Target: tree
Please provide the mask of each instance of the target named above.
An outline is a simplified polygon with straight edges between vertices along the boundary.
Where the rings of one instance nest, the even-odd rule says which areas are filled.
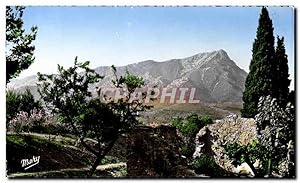
[[[260,15],[258,28],[257,29],[255,41],[254,40],[252,51],[252,59],[250,64],[249,73],[246,79],[245,85],[245,89],[243,93],[243,102],[244,100],[243,108],[241,111],[243,117],[254,117],[257,112],[257,105],[260,97],[270,95],[276,95],[277,90],[273,84],[275,76],[277,73],[275,72],[276,68],[275,56],[274,43],[273,28],[272,21],[269,16],[267,9],[263,7]]]
[[[266,155],[265,162],[267,169],[267,175],[272,176],[272,168],[278,167],[279,162],[283,159],[286,158],[289,150],[288,144],[295,141],[295,132],[294,128],[295,118],[294,107],[290,103],[284,108],[280,107],[276,99],[269,96],[265,97],[261,97],[258,106],[258,113],[255,118],[257,124],[258,140],[261,145],[268,151],[264,154]]]
[[[8,89],[6,92],[6,119],[8,123],[13,117],[17,116],[15,115],[21,111],[28,113],[29,115],[31,111],[35,109],[40,110],[42,109],[41,103],[39,100],[35,100],[34,97],[28,88],[26,88],[25,92],[21,93],[16,92],[13,90]]]
[[[133,100],[129,102],[131,96],[134,95],[135,90],[143,86],[144,82],[142,78],[132,75],[128,71],[123,78],[123,76],[118,77],[116,73],[116,68],[112,65],[112,69],[115,76],[113,82],[116,89],[127,90],[123,93],[124,98],[112,101],[104,102],[98,98],[92,98],[92,94],[89,89],[89,85],[98,83],[97,82],[104,77],[98,74],[93,70],[88,67],[89,61],[82,63],[78,63],[76,56],[74,66],[64,70],[62,66],[58,65],[59,75],[48,75],[38,73],[39,81],[38,86],[41,97],[49,108],[60,117],[60,121],[71,126],[74,133],[79,139],[82,145],[90,152],[96,156],[96,159],[91,168],[91,175],[93,174],[96,168],[104,157],[112,148],[120,134],[127,132],[138,123],[137,117],[139,111],[143,111],[151,107],[145,105],[138,100]],[[88,144],[85,140],[87,137],[95,139],[98,142],[94,145]]]
[[[288,66],[288,61],[287,56],[285,52],[284,37],[280,38],[277,36],[276,58],[277,64],[278,62],[277,75],[276,73],[277,78],[278,79],[274,80],[274,85],[278,85],[278,96],[272,96],[278,99],[279,106],[280,105],[284,107],[288,102],[289,92],[290,79],[289,81],[288,77],[289,79]]]
[[[295,105],[295,91],[293,90],[289,93],[288,98],[288,102],[290,102],[294,107]]]
[[[25,7],[18,6],[14,7],[7,6],[6,9],[6,84],[13,78],[17,77],[21,72],[29,67],[33,63],[35,59],[33,55],[34,54],[35,46],[31,44],[36,38],[37,30],[36,26],[31,27],[30,33],[26,34],[23,25],[24,23],[22,19]]]

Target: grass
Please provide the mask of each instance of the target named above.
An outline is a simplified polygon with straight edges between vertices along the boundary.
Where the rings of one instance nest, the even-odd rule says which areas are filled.
[[[19,135],[17,135],[7,134],[6,137],[7,142],[11,142],[21,146],[25,146],[26,144],[23,136]]]
[[[7,153],[7,168],[8,174],[17,173],[23,173],[45,171],[56,170],[70,168],[81,168],[86,167],[91,165],[94,160],[95,156],[81,148],[75,147],[71,145],[76,141],[68,137],[57,137],[41,134],[7,134]],[[25,171],[22,167],[20,163],[21,159],[28,159],[33,157],[31,156],[40,156],[40,163],[37,165]]]
[[[9,175],[9,178],[16,178],[14,179],[21,178],[97,178],[118,177],[122,177],[126,176],[127,172],[126,163],[117,163],[115,164],[101,165],[97,167],[97,169],[94,175],[92,176],[88,176],[89,172],[89,168],[66,169],[50,171],[45,171],[29,173],[21,173],[13,174]]]
[[[7,141],[7,165],[7,175],[11,178],[33,178],[31,177],[40,178],[80,178],[115,177],[126,176],[126,164],[121,162],[125,159],[119,159],[119,156],[125,156],[120,152],[114,151],[116,152],[106,156],[101,165],[97,167],[98,170],[94,177],[87,177],[89,170],[89,168],[95,160],[95,156],[87,151],[81,146],[75,147],[77,139],[70,136],[62,136],[33,133],[23,133],[17,134],[11,133],[7,133],[6,137]],[[40,156],[40,163],[37,165],[25,171],[21,166],[20,161],[25,158],[28,159],[33,157],[31,156]],[[122,151],[119,146],[123,146],[124,139],[120,142],[118,142],[116,148]]]
[[[16,134],[8,133],[6,136],[7,141],[23,146],[29,145],[31,144],[27,144],[29,141],[34,143],[37,144],[50,144],[58,146],[74,146],[76,142],[77,141],[73,139],[75,138],[67,137],[65,137],[61,136],[45,134],[31,133],[24,133]]]

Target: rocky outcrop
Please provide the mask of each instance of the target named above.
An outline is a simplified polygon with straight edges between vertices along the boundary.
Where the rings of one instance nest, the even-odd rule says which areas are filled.
[[[195,152],[193,156],[195,158],[202,155],[202,153],[209,154],[214,157],[217,164],[221,167],[227,171],[232,172],[236,172],[236,167],[232,164],[232,160],[225,154],[224,147],[227,143],[237,143],[241,145],[246,145],[252,141],[257,139],[256,124],[254,119],[245,118],[241,118],[235,115],[231,115],[221,120],[216,120],[213,124],[206,126],[200,130],[196,137],[195,141],[196,147]]]
[[[195,151],[193,155],[193,159],[194,158],[201,156],[204,152],[204,154],[214,155],[214,153],[211,148],[213,141],[213,140],[210,134],[211,133],[207,126],[206,126],[201,129],[200,130],[196,136],[195,143]]]
[[[255,175],[253,171],[249,165],[245,162],[235,168],[233,171],[235,173],[239,175],[251,177],[254,177]]]
[[[141,126],[134,129],[129,133],[127,141],[127,176],[130,177],[193,177],[197,175],[191,170],[188,170],[186,161],[179,152],[179,140],[174,127],[166,126],[151,127],[147,126]]]

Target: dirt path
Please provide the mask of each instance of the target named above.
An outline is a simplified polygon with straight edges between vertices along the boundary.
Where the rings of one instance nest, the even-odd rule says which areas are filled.
[[[220,113],[221,116],[225,117],[233,113],[234,112],[228,111],[230,110],[223,109],[219,107],[215,106],[215,104],[208,104],[209,107],[216,111]]]
[[[126,163],[124,162],[120,162],[122,163],[118,163],[110,164],[96,166],[98,167],[95,169],[101,171],[108,170],[116,168],[126,167]]]

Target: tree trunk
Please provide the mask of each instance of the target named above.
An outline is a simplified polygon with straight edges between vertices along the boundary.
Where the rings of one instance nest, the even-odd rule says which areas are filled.
[[[269,158],[268,162],[268,166],[267,175],[269,179],[272,175],[272,162],[271,158]]]
[[[88,175],[92,176],[94,173],[97,167],[100,163],[104,156],[100,155],[99,157],[98,155],[95,161],[90,170],[90,174]]]
[[[105,150],[98,154],[96,160],[90,170],[90,175],[91,177],[94,173],[97,167],[100,163],[101,161],[112,148],[115,143],[117,139],[118,138],[116,138],[112,140],[106,148]]]

